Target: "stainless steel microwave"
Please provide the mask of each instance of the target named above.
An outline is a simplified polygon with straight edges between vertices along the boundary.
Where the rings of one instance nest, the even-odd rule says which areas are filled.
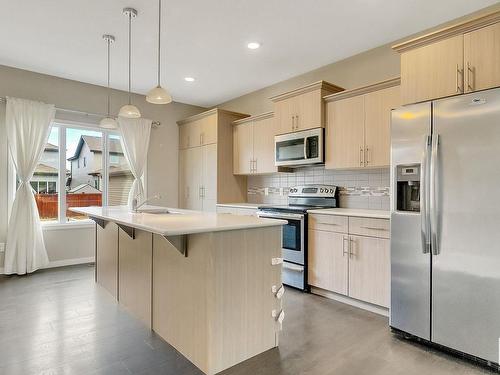
[[[275,136],[275,166],[302,166],[312,164],[317,164],[324,163],[324,128],[316,128],[314,129],[308,130],[281,135]]]

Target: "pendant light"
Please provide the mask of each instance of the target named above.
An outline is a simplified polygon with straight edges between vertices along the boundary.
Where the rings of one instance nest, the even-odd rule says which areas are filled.
[[[161,87],[160,79],[161,63],[161,0],[159,0],[158,13],[158,65],[157,82],[157,86],[149,91],[147,95],[146,99],[149,103],[156,104],[167,104],[172,102],[172,98],[168,91]]]
[[[131,28],[132,18],[135,18],[137,15],[137,10],[133,8],[123,8],[123,14],[128,17],[129,21],[128,30],[128,39],[129,37],[128,46],[128,91],[129,97],[128,104],[122,106],[119,112],[119,116],[129,118],[137,118],[141,117],[141,113],[137,107],[131,104]]]
[[[110,46],[115,40],[115,36],[106,34],[102,36],[103,40],[107,43],[107,112],[107,116],[100,121],[100,127],[107,129],[117,129],[117,123],[115,119],[110,115]]]

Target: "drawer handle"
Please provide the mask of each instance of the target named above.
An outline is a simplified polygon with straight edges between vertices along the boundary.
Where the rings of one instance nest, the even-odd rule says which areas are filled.
[[[388,231],[389,231],[389,229],[385,228],[374,227],[366,226],[361,226],[361,228],[371,230]]]
[[[334,226],[340,226],[340,224],[336,223],[325,222],[317,221],[317,224],[331,225]]]
[[[281,310],[278,314],[277,310],[272,310],[271,316],[279,323],[279,329],[281,332],[282,328],[282,324],[285,317],[285,315],[284,310]]]

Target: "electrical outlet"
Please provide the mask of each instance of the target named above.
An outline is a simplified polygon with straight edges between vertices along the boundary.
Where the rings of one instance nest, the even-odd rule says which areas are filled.
[[[264,195],[267,196],[269,195],[269,188],[265,187],[264,190]]]
[[[5,250],[5,243],[0,243],[0,253],[3,253]]]
[[[282,196],[284,195],[284,188],[280,187],[282,188],[279,188],[279,195]]]

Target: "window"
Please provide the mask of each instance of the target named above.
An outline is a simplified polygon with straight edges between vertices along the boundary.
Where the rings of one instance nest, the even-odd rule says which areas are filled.
[[[48,141],[30,184],[34,193],[41,221],[64,223],[87,219],[85,215],[80,215],[69,210],[71,207],[111,205],[127,205],[128,194],[134,180],[120,144],[120,136],[115,133],[92,126],[83,126],[58,122],[52,126]],[[60,156],[60,150],[66,150],[64,157]],[[11,180],[14,185],[15,175],[11,175]],[[80,168],[81,163],[84,168]]]

